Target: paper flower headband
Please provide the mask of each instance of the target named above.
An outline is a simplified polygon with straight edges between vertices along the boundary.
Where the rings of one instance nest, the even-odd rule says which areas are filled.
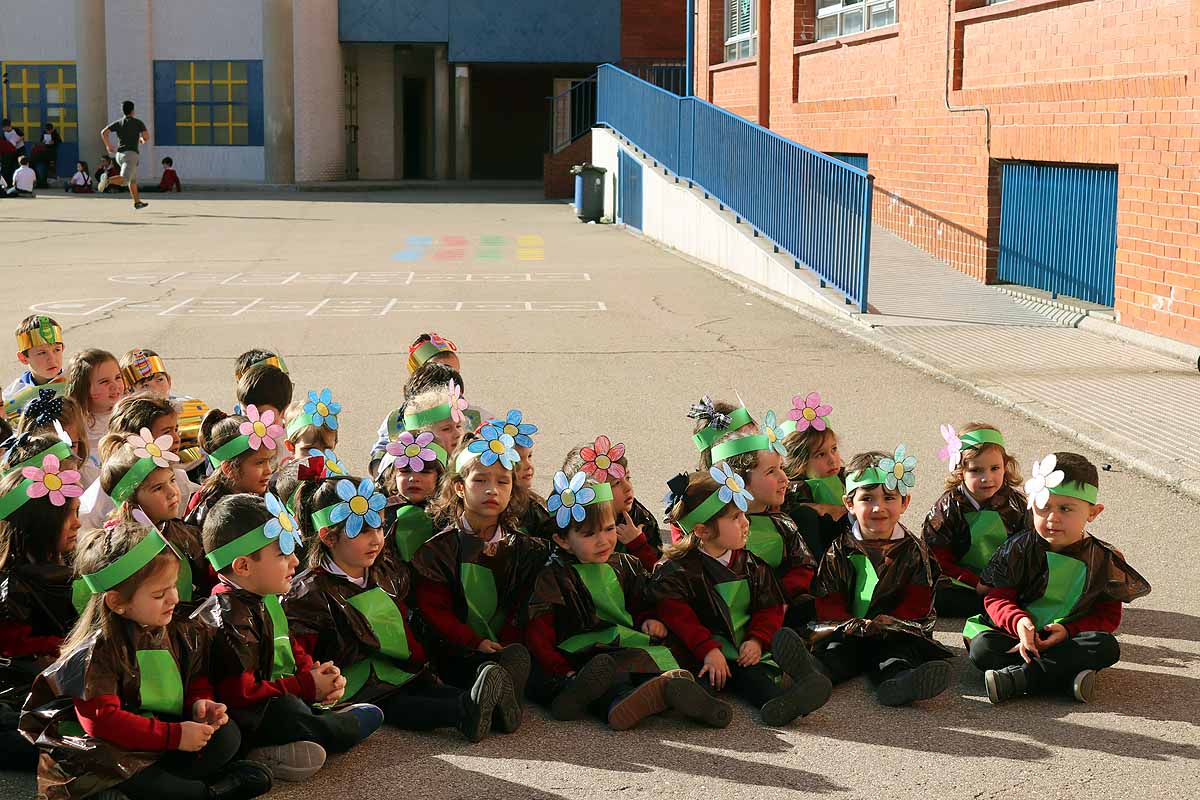
[[[486,425],[480,430],[480,437],[470,442],[466,450],[461,453],[456,463],[456,471],[461,473],[462,467],[476,454],[483,466],[490,466],[499,461],[505,469],[512,470],[514,465],[522,459],[515,449],[515,439],[494,426]]]
[[[1057,467],[1057,460],[1055,454],[1050,454],[1033,464],[1031,477],[1023,485],[1028,498],[1028,508],[1033,509],[1045,509],[1051,495],[1056,495],[1076,498],[1093,505],[1098,502],[1098,486],[1075,481],[1067,482],[1065,472]]]
[[[486,424],[500,429],[502,433],[508,434],[514,438],[515,445],[528,448],[533,447],[532,435],[538,432],[538,427],[532,424],[524,422],[522,412],[514,409],[508,412],[504,420],[490,419]]]
[[[949,471],[954,472],[962,462],[963,453],[967,450],[980,447],[986,444],[994,444],[1006,449],[1006,443],[1000,432],[993,429],[979,429],[959,435],[953,426],[948,424],[942,424],[940,430],[946,445],[938,451],[938,458],[946,463]]]
[[[364,478],[356,485],[352,480],[344,479],[338,481],[335,488],[340,501],[316,512],[311,517],[314,527],[319,529],[333,526],[344,522],[346,536],[352,539],[357,537],[364,528],[376,529],[382,527],[382,519],[381,512],[386,505],[386,497],[376,489],[374,482],[369,478]]]
[[[899,444],[892,457],[881,458],[877,464],[847,478],[846,485],[847,494],[857,488],[878,485],[884,485],[888,491],[897,491],[902,497],[907,496],[910,489],[916,485],[915,467],[917,463],[916,456],[908,455],[904,444]]]
[[[380,471],[394,465],[397,469],[407,469],[413,472],[420,472],[436,463],[446,466],[447,456],[446,451],[434,441],[434,434],[430,432],[415,434],[406,430],[400,434],[395,441],[389,442],[386,446],[386,453],[380,465]]]
[[[80,473],[76,470],[62,470],[59,457],[52,453],[46,453],[41,466],[26,466],[21,468],[21,475],[25,479],[0,498],[0,519],[5,519],[32,499],[47,498],[53,506],[63,507],[69,498],[79,498],[84,491],[80,483]]]
[[[787,452],[782,440],[790,431],[778,422],[776,414],[773,410],[768,410],[764,416],[764,421],[762,427],[762,433],[767,437],[770,444],[770,448],[783,457]],[[789,426],[794,430],[794,423]]]
[[[126,437],[126,441],[133,449],[133,453],[139,460],[135,462],[113,488],[110,495],[114,503],[119,505],[132,496],[149,475],[157,468],[169,468],[180,460],[178,456],[169,450],[173,443],[172,437],[167,433],[155,439],[148,428],[142,428],[139,434],[131,434]]]
[[[343,462],[338,458],[333,450],[329,449],[320,449],[314,448],[309,451],[309,457],[317,457],[323,460],[323,477],[343,477],[348,475],[349,473]]]
[[[278,441],[284,436],[284,428],[275,421],[276,416],[274,410],[268,409],[260,414],[255,405],[248,405],[245,410],[246,420],[239,425],[239,435],[209,455],[209,460],[213,467],[219,467],[222,463],[249,451],[256,451],[264,447],[271,450],[275,449]]]
[[[319,393],[311,390],[306,394],[308,398],[302,408],[302,412],[290,421],[287,426],[288,437],[294,435],[303,428],[310,426],[323,427],[334,431],[338,430],[338,415],[341,411],[341,404],[333,401],[330,388],[323,388]]]
[[[690,534],[695,525],[706,522],[714,517],[727,505],[732,502],[738,509],[744,512],[748,510],[748,503],[754,499],[752,494],[745,490],[745,480],[733,471],[726,463],[720,462],[709,469],[709,476],[720,486],[707,499],[677,522],[681,529]],[[673,493],[679,488],[686,492],[686,486],[680,487],[669,485]],[[677,496],[682,497],[682,492]]]
[[[699,402],[692,405],[687,413],[688,418],[702,420],[707,426],[693,436],[693,441],[697,450],[702,453],[712,447],[713,443],[728,429],[738,429],[753,422],[748,411],[743,407],[738,408],[728,415],[717,411],[710,397],[706,394]]]
[[[213,568],[219,572],[231,565],[236,558],[250,555],[278,540],[280,551],[285,555],[290,555],[295,552],[296,545],[302,540],[296,519],[286,507],[273,493],[267,492],[264,497],[266,509],[272,516],[268,521],[221,547],[209,553],[206,557]]]
[[[787,415],[789,420],[794,421],[796,431],[803,432],[811,428],[818,431],[823,431],[827,429],[827,418],[832,412],[832,406],[821,402],[819,393],[814,392],[804,396],[797,395],[792,398],[792,408]]]
[[[583,522],[586,517],[586,506],[601,502],[607,502],[613,499],[611,487],[606,483],[599,483],[588,486],[584,484],[588,477],[586,473],[579,471],[569,480],[564,472],[557,471],[553,480],[554,491],[547,500],[546,510],[555,514],[555,522],[560,529],[566,529],[572,521]]]
[[[592,446],[581,448],[580,455],[584,462],[581,468],[582,472],[589,476],[594,480],[600,483],[606,482],[609,478],[622,479],[627,474],[625,469],[618,461],[625,455],[625,447],[623,443],[612,444],[608,436],[600,435],[594,441]]]

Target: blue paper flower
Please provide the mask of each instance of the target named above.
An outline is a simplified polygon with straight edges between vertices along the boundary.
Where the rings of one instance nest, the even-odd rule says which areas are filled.
[[[332,401],[331,389],[323,388],[319,394],[314,391],[308,391],[308,399],[303,408],[304,413],[312,417],[313,425],[320,427],[324,426],[331,430],[338,430],[338,424],[337,416],[341,410],[341,404]]]
[[[906,455],[906,445],[900,444],[896,449],[893,457],[880,459],[879,468],[887,473],[885,485],[888,490],[898,491],[902,497],[907,496],[909,489],[915,486],[916,478],[914,470],[917,463],[917,457]]]
[[[556,513],[555,520],[558,528],[566,529],[573,518],[576,522],[583,522],[586,516],[585,505],[593,501],[596,496],[595,490],[584,485],[587,475],[583,471],[577,472],[569,481],[563,471],[557,471],[553,480],[555,492],[547,499],[547,510]]]
[[[308,455],[323,458],[325,465],[325,477],[342,477],[349,474],[345,466],[336,455],[333,450],[327,449],[318,449],[314,448],[309,451]]]
[[[721,486],[718,492],[719,500],[724,503],[732,502],[743,512],[748,511],[748,502],[755,498],[745,489],[745,481],[741,476],[733,472],[726,462],[721,462],[710,468],[710,477]]]
[[[782,440],[786,434],[782,426],[778,424],[776,413],[772,410],[766,413],[762,428],[763,434],[767,436],[770,443],[771,449],[781,455],[786,455],[786,449],[783,444]]]
[[[515,450],[515,441],[513,436],[502,432],[500,428],[490,425],[485,425],[480,431],[480,438],[473,441],[468,445],[468,451],[480,454],[479,460],[485,466],[490,466],[499,460],[504,468],[511,470],[514,464],[520,461],[520,456]]]
[[[380,513],[386,505],[386,497],[377,491],[374,482],[368,478],[364,478],[356,488],[352,480],[340,480],[336,485],[336,493],[343,501],[334,507],[328,519],[335,524],[345,521],[345,533],[350,538],[354,538],[361,533],[364,527],[379,528],[383,525]]]
[[[509,411],[504,420],[495,419],[487,421],[488,425],[498,428],[503,433],[513,437],[516,445],[528,448],[533,447],[532,434],[538,433],[538,427],[532,424],[524,423],[522,412],[514,409]]]
[[[280,550],[284,555],[291,555],[295,550],[296,545],[301,539],[296,519],[280,500],[273,493],[267,492],[264,498],[268,512],[274,517],[265,524],[263,534],[269,539],[278,539]]]

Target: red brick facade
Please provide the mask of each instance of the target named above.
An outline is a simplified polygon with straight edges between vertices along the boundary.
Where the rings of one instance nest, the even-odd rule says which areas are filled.
[[[548,199],[574,198],[575,177],[569,173],[572,166],[591,162],[592,134],[588,132],[574,142],[556,153],[543,155],[543,173],[544,197]]]
[[[621,11],[621,53],[623,59],[660,58],[680,59],[684,57],[686,48],[686,0],[623,0]]]
[[[1000,210],[1000,161],[1013,160],[1115,165],[1119,169],[1115,307],[1121,321],[1131,327],[1200,344],[1200,102],[1200,0],[1009,0],[989,6],[984,0],[896,0],[898,24],[839,39],[814,42],[815,0],[760,0],[760,35],[766,31],[768,56],[723,65],[723,0],[697,0],[696,94],[824,152],[867,153],[876,182],[875,220],[981,281],[995,279]],[[769,85],[769,96],[760,101],[761,84]]]

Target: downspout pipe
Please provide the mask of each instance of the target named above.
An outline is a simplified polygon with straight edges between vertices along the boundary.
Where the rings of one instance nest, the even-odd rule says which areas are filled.
[[[694,62],[695,32],[695,0],[687,0],[686,11],[686,42],[685,65],[686,81],[683,94],[684,98],[694,96]]]
[[[944,100],[947,111],[951,113],[970,112],[983,112],[985,116],[985,141],[986,149],[989,159],[991,156],[991,133],[990,110],[985,106],[953,106],[950,101],[951,63],[953,51],[953,34],[954,0],[947,0],[947,22],[945,80],[945,89]]]

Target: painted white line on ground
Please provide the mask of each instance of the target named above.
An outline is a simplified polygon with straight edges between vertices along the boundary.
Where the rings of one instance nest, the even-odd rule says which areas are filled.
[[[456,311],[601,312],[609,310],[605,302],[594,300],[554,300],[540,301],[518,300],[408,300],[390,297],[339,297],[288,299],[261,296],[257,297],[188,297],[176,302],[120,297],[54,301],[29,306],[35,312],[67,317],[91,316],[109,310],[149,313],[160,316],[217,317],[223,318],[269,314],[296,317],[376,317],[395,312],[416,311]]]
[[[256,272],[240,272],[231,274],[204,272],[150,273],[110,275],[108,281],[119,284],[150,285],[178,284],[226,286],[279,286],[295,284],[390,285],[410,285],[416,283],[469,283],[588,282],[592,280],[589,273],[573,272],[462,273],[448,272],[415,273],[410,271],[368,272],[356,271],[349,273]]]

